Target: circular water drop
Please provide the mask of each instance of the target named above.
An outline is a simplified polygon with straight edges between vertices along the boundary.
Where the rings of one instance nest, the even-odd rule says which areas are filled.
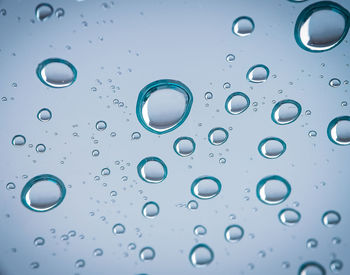
[[[322,1],[310,5],[301,12],[296,21],[294,34],[297,44],[303,49],[310,52],[321,52],[329,50],[340,44],[347,34],[349,26],[350,13],[345,8],[338,4],[330,1]]]
[[[233,115],[237,115],[242,113],[248,108],[250,104],[250,100],[248,96],[245,94],[241,92],[235,92],[228,96],[225,103],[225,108],[228,113]]]
[[[214,254],[211,248],[205,244],[198,244],[192,248],[189,255],[189,259],[191,263],[194,267],[203,267],[207,266],[212,262],[214,258]]]
[[[317,132],[313,130],[311,130],[310,132],[309,130],[308,136],[311,137],[316,137],[317,136]]]
[[[338,145],[349,145],[350,143],[350,116],[342,116],[340,117],[334,118],[329,124],[327,130],[327,134],[330,140],[334,143]]]
[[[142,213],[144,217],[149,218],[151,219],[156,217],[159,213],[159,207],[157,203],[152,201],[150,202],[148,202],[143,206]]]
[[[280,221],[283,225],[292,226],[296,225],[300,220],[301,218],[301,214],[297,211],[293,209],[289,208],[287,208],[282,210],[281,210],[278,215]]]
[[[160,159],[156,157],[147,157],[140,162],[137,167],[138,174],[143,181],[150,183],[159,183],[163,181],[166,178],[167,174],[167,168],[164,162]]]
[[[262,202],[269,205],[274,205],[279,204],[286,200],[290,194],[291,190],[291,187],[287,180],[279,176],[275,175],[271,176],[269,176],[262,179],[258,182],[256,192],[258,199]]]
[[[318,241],[316,239],[310,238],[312,239],[308,239],[306,243],[306,247],[309,248],[316,248],[318,245]]]
[[[265,82],[268,78],[270,73],[268,67],[262,64],[258,64],[251,67],[248,71],[246,75],[246,77],[249,82],[256,83],[261,83]]]
[[[48,174],[42,174],[44,175],[39,175],[29,180],[25,185],[22,190],[21,195],[21,200],[25,207],[33,211],[42,212],[50,210],[58,206],[62,202],[64,198],[66,193],[66,189],[63,182],[58,178],[52,175]]]
[[[94,250],[93,253],[94,256],[102,256],[103,254],[103,250],[99,248],[98,248]]]
[[[238,36],[243,37],[251,35],[254,30],[255,26],[254,22],[250,17],[244,16],[242,16],[235,19],[232,25],[232,30],[234,34]]]
[[[101,120],[102,121],[98,121],[95,126],[98,131],[103,131],[107,128],[107,124],[106,122]]]
[[[63,17],[65,13],[64,9],[60,8],[58,8],[57,10],[56,8],[55,14],[57,18],[59,18]]]
[[[226,241],[233,243],[240,241],[243,237],[244,235],[244,231],[242,227],[238,225],[229,225],[225,230],[225,237]]]
[[[67,87],[73,84],[77,77],[77,71],[75,67],[69,62],[65,60],[57,58],[50,58],[45,60],[39,64],[36,70],[37,75],[41,82],[50,87],[55,88],[62,88]]]
[[[174,150],[179,156],[184,157],[190,156],[195,150],[195,143],[193,139],[189,137],[180,137],[175,140],[173,147]]]
[[[202,236],[206,234],[207,233],[207,229],[202,225],[199,225],[195,226],[193,231],[194,235],[198,236]]]
[[[126,230],[124,225],[120,223],[118,223],[114,225],[112,229],[112,232],[117,235],[120,234],[126,233],[125,232]]]
[[[190,200],[187,204],[187,208],[191,210],[195,210],[198,209],[198,205],[197,201],[193,200]]]
[[[138,132],[133,132],[131,136],[132,141],[133,140],[137,140],[141,138],[141,134]]]
[[[9,182],[8,184],[7,182],[6,189],[8,190],[12,190],[16,188],[16,186],[13,182]]]
[[[82,259],[80,259],[75,262],[75,267],[78,268],[83,268],[85,265],[85,261]]]
[[[212,99],[213,98],[213,94],[210,92],[206,92],[205,95],[205,99],[208,100]]]
[[[36,8],[35,12],[36,18],[40,21],[44,21],[48,19],[52,15],[54,10],[52,6],[50,4],[44,3],[40,3]]]
[[[322,217],[322,223],[327,227],[333,227],[337,225],[341,221],[341,217],[339,213],[335,211],[331,210],[326,212],[325,212]]]
[[[96,149],[92,151],[92,156],[94,157],[98,157],[100,153],[99,150]]]
[[[264,138],[258,145],[258,150],[261,156],[265,158],[271,159],[275,159],[279,157],[285,152],[287,147],[285,142],[282,140],[278,138],[274,137]]]
[[[324,268],[319,263],[315,262],[307,262],[303,264],[302,264],[300,268],[299,269],[298,275],[326,275],[326,272]]]
[[[103,176],[107,176],[111,174],[109,173],[111,173],[109,168],[103,168],[101,171],[101,175]]]
[[[334,78],[329,81],[329,85],[334,88],[339,87],[341,85],[341,81],[339,79],[335,78]]]
[[[34,245],[38,247],[38,246],[42,246],[46,243],[45,242],[44,238],[40,237],[38,237],[34,239]]]
[[[141,250],[139,254],[140,260],[144,262],[152,261],[155,257],[156,255],[154,249],[150,247],[145,247],[142,249]]]
[[[38,111],[37,116],[38,120],[39,120],[43,122],[47,122],[52,119],[52,114],[50,110],[46,108],[44,108]]]
[[[217,178],[210,176],[202,176],[194,180],[191,186],[191,194],[200,199],[209,199],[213,198],[219,194],[221,190],[221,183]]]
[[[46,146],[43,144],[38,144],[36,147],[36,152],[41,153],[45,152],[46,150]]]
[[[216,146],[224,144],[227,140],[229,135],[227,130],[223,128],[219,127],[218,127],[210,130],[208,134],[208,139],[211,144]]]
[[[272,119],[276,124],[283,125],[289,124],[295,121],[299,116],[301,114],[302,108],[300,104],[294,100],[286,99],[287,100],[278,101],[280,102],[276,103],[272,110],[271,117]]]
[[[332,272],[334,273],[338,273],[342,270],[343,266],[343,265],[342,261],[341,261],[337,259],[333,260],[332,260],[329,267]]]
[[[193,98],[192,94],[188,87],[178,81],[166,79],[156,81],[149,84],[140,91],[137,102],[136,111],[137,117],[142,126],[153,133],[162,134],[172,131],[181,125],[186,119],[190,112],[192,104]]]
[[[21,146],[25,145],[26,141],[26,138],[22,135],[18,135],[14,136],[12,140],[12,144],[15,146]]]
[[[235,60],[235,56],[232,54],[228,54],[226,57],[226,61],[229,62],[233,62]]]

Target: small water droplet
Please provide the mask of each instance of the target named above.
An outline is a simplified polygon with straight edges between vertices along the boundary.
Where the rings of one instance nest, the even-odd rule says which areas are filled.
[[[109,168],[103,168],[101,171],[101,175],[103,176],[107,176],[111,174],[109,173],[111,173]]]
[[[341,85],[341,81],[339,79],[335,78],[334,78],[329,81],[329,85],[334,88],[339,87]]]
[[[334,118],[329,124],[327,129],[327,133],[330,140],[334,143],[338,145],[349,145],[350,143],[350,116],[342,116],[340,117]]]
[[[229,62],[233,62],[235,60],[235,56],[232,54],[228,54],[226,57],[226,61]]]
[[[342,270],[343,266],[343,264],[341,260],[336,259],[332,261],[331,260],[330,267],[329,265],[331,271],[334,273],[338,273]]]
[[[103,131],[107,128],[107,124],[106,122],[101,120],[102,121],[98,121],[95,126],[98,131]]]
[[[159,183],[163,181],[166,178],[167,174],[167,168],[164,162],[160,159],[156,157],[147,157],[140,162],[137,167],[138,174],[142,180],[143,180],[149,183]]]
[[[322,223],[327,227],[333,227],[337,225],[341,221],[341,217],[339,213],[333,210],[331,210],[326,212],[325,212],[322,217]]]
[[[293,209],[289,208],[287,208],[282,210],[281,210],[278,215],[280,221],[283,225],[292,226],[296,225],[300,220],[301,218],[301,214],[297,211]]]
[[[249,82],[256,83],[261,83],[265,82],[268,78],[270,73],[268,67],[262,64],[258,64],[251,67],[248,71],[246,75],[246,77]]]
[[[41,153],[45,152],[46,150],[46,146],[43,144],[38,144],[35,149],[36,149],[36,152]]]
[[[228,82],[227,82],[223,84],[223,88],[226,90],[231,88],[231,84]]]
[[[205,99],[208,100],[212,99],[213,98],[213,94],[210,92],[206,92],[205,95]]]
[[[324,268],[319,263],[315,262],[307,262],[303,264],[302,264],[300,268],[299,269],[298,275],[326,275],[326,272]]]
[[[141,250],[139,254],[140,260],[144,262],[152,261],[155,257],[156,255],[154,249],[150,247],[145,247],[142,249]]]
[[[232,28],[233,33],[238,36],[243,37],[250,35],[251,35],[254,30],[255,26],[254,21],[249,17],[245,16],[241,16],[241,17],[236,18],[233,23]]]
[[[21,146],[25,145],[26,141],[26,138],[22,135],[18,135],[14,136],[12,140],[12,144],[15,146]]]
[[[193,139],[189,137],[180,137],[175,140],[173,147],[174,150],[179,156],[184,157],[190,156],[195,150],[195,143]]]
[[[208,266],[214,259],[214,254],[211,248],[205,244],[198,244],[192,248],[189,254],[189,259],[191,264],[195,267],[201,267]]]
[[[210,176],[201,176],[203,177],[199,177],[194,180],[191,186],[191,194],[200,199],[210,199],[215,197],[220,193],[221,189],[221,183],[217,178]]]
[[[240,241],[243,237],[244,235],[244,231],[242,227],[238,225],[229,225],[225,230],[225,237],[226,241],[233,243]]]
[[[52,118],[52,114],[50,110],[46,108],[44,108],[40,110],[39,111],[37,114],[37,118],[41,121],[43,122],[47,122]]]
[[[190,200],[187,204],[187,208],[191,210],[193,210],[198,209],[198,205],[197,201],[193,200]]]
[[[138,132],[133,132],[131,136],[132,141],[133,140],[137,140],[141,138],[141,134]]]
[[[120,234],[126,233],[125,232],[126,230],[124,225],[120,223],[118,223],[114,225],[112,229],[112,232],[117,235]]]
[[[225,103],[225,108],[228,113],[233,115],[237,115],[242,113],[248,108],[250,104],[250,100],[248,96],[245,94],[241,92],[235,92],[228,96]]]
[[[94,157],[98,157],[100,153],[99,150],[96,149],[92,151],[92,156]]]
[[[316,239],[310,238],[312,239],[308,239],[306,243],[306,247],[309,248],[316,248],[318,245],[318,241]]]
[[[207,233],[207,229],[202,225],[199,225],[195,226],[193,231],[194,235],[198,236],[202,236],[206,234]]]
[[[35,247],[42,246],[46,243],[45,242],[44,238],[40,237],[38,237],[34,239],[34,245],[37,246]]]
[[[265,157],[263,158],[274,159],[280,157],[286,150],[286,143],[282,140],[278,138],[274,137],[264,138],[258,145],[258,150],[261,156]]]
[[[262,179],[258,182],[257,187],[257,191],[256,191],[258,199],[262,202],[269,205],[274,205],[279,204],[286,200],[288,197],[291,191],[291,187],[287,180],[279,176],[275,175],[271,176],[269,176]]]
[[[65,12],[63,8],[58,8],[57,10],[56,8],[55,14],[57,18],[62,18],[64,16]]]
[[[313,130],[311,130],[310,132],[309,130],[308,136],[311,137],[316,137],[317,136],[317,132]]]
[[[284,125],[289,124],[293,122],[298,118],[301,113],[302,107],[301,109],[301,105],[297,102],[296,101],[287,99],[288,100],[284,100],[280,101],[273,107],[271,115],[272,120],[277,124],[282,125]]]
[[[159,207],[157,203],[152,201],[150,202],[148,202],[143,206],[142,213],[144,217],[149,218],[151,219],[156,217],[159,213]]]
[[[85,265],[85,261],[82,259],[80,259],[75,262],[75,267],[78,268],[83,268]]]
[[[94,250],[93,253],[94,256],[102,256],[103,254],[103,250],[99,248],[98,248]]]
[[[37,269],[41,266],[40,265],[38,262],[32,262],[30,265],[31,268],[33,269]]]
[[[44,21],[48,19],[52,15],[54,10],[52,6],[50,4],[44,3],[42,3],[37,6],[35,11],[36,17],[39,21]]]
[[[7,182],[6,189],[8,190],[12,190],[16,188],[16,186],[13,182],[9,182],[8,184]]]
[[[208,139],[211,144],[216,146],[224,144],[227,140],[229,135],[227,130],[223,128],[219,127],[218,127],[210,130],[208,134]]]

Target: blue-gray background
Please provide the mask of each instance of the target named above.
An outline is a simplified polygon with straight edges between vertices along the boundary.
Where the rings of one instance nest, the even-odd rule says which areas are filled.
[[[6,8],[6,16],[0,15],[1,50],[0,96],[8,99],[0,102],[0,187],[0,274],[151,274],[295,274],[304,261],[318,261],[331,273],[328,265],[333,258],[340,258],[344,264],[341,274],[350,274],[349,227],[349,175],[350,147],[334,145],[327,137],[326,127],[335,116],[349,115],[349,106],[342,107],[340,102],[349,100],[348,85],[333,88],[328,85],[330,79],[350,80],[348,35],[337,48],[323,53],[310,53],[301,49],[294,40],[294,23],[301,10],[315,1],[293,3],[286,0],[174,1],[48,1],[55,8],[63,8],[66,14],[60,19],[54,15],[45,22],[35,20],[35,8],[40,1],[0,1],[0,8]],[[194,97],[191,113],[183,125],[174,131],[160,137],[145,130],[136,119],[135,109],[138,93],[147,83],[164,78],[179,80],[190,88]],[[62,205],[44,213],[31,212],[20,203],[20,193],[27,180],[42,173],[50,173],[62,179],[68,190]],[[35,69],[39,63],[50,57],[59,57],[70,61],[78,70],[78,79],[71,87],[60,89],[47,88],[36,76]],[[279,174],[291,183],[292,193],[286,202],[276,206],[263,205],[255,196],[255,186],[260,179],[271,174]],[[219,178],[223,186],[220,195],[213,199],[199,202],[199,209],[191,212],[184,205],[193,198],[190,192],[191,182],[200,175],[211,175]],[[138,178],[136,166],[146,156],[157,156],[167,164],[169,175],[160,185],[148,185]],[[288,126],[278,126],[271,121],[270,115],[274,100],[278,101],[286,98],[297,100],[303,107],[301,118]],[[256,112],[251,107],[241,115],[231,116],[224,109],[225,98],[234,91],[242,91],[258,104]],[[287,152],[276,160],[263,159],[257,152],[258,142],[268,136],[278,136],[287,143]],[[215,253],[215,260],[206,268],[193,268],[188,259],[189,250],[198,242],[208,244]],[[233,19],[243,15],[251,16],[255,23],[255,30],[251,36],[241,38],[233,35],[231,30]],[[172,150],[173,141],[180,136],[191,136],[198,146],[192,158],[181,158]],[[260,63],[270,67],[271,75],[265,84],[251,84],[244,78],[251,65]],[[293,207],[301,213],[303,219],[294,227],[287,227],[278,222],[277,213],[285,207]],[[224,145],[216,147],[209,144],[207,134],[212,127],[232,127],[228,141]],[[239,243],[233,244],[224,241],[224,229],[233,222],[242,225],[246,234]],[[321,225],[321,215],[330,208],[338,211],[342,217],[340,224],[332,229]],[[140,215],[145,200],[154,200],[160,205],[160,215],[151,221]],[[152,246],[157,254],[153,261],[144,263],[139,260],[138,253],[143,246]],[[52,120],[45,124],[36,118],[37,113],[44,106],[53,112]],[[12,136],[23,133],[27,140],[25,147],[17,148],[11,145]],[[193,226],[203,224],[209,232],[203,237],[193,236]],[[112,235],[112,225],[122,223],[126,228],[125,234],[118,236]],[[100,133],[94,128],[97,120],[105,120],[109,127]],[[316,249],[306,249],[306,241],[314,237],[320,242]],[[64,242],[59,238],[73,229],[78,235]],[[43,142],[48,150],[42,154],[35,153],[35,145]],[[38,236],[45,238],[45,246],[35,248],[33,241]],[[103,257],[93,257],[93,251],[96,247],[104,250]],[[74,262],[84,258],[86,266],[77,270]],[[100,170],[109,167],[112,173],[105,177],[100,176]],[[131,134],[138,130],[142,136],[140,140],[131,140]],[[7,182],[15,182],[16,190],[5,190]],[[231,63],[226,62],[226,55],[232,53],[237,58]],[[119,192],[114,204],[109,194],[112,190]],[[331,244],[332,237],[341,237],[341,245]],[[214,98],[206,102],[204,94],[210,90]],[[350,10],[350,1],[340,0],[340,4]],[[319,134],[312,139],[307,135],[311,129]],[[100,149],[100,156],[93,158],[92,149]],[[115,98],[124,103],[123,108],[112,103]],[[30,269],[32,261],[40,264],[39,269]],[[130,242],[136,243],[136,250],[127,250]],[[231,82],[230,90],[222,89],[225,82]],[[291,263],[288,269],[281,268],[284,261]],[[218,163],[221,157],[227,158],[225,164]],[[257,256],[262,249],[267,257]],[[311,116],[305,116],[305,110],[311,110]],[[236,214],[236,220],[229,219],[231,214]],[[255,265],[251,271],[248,264]],[[118,88],[113,92],[112,85]]]

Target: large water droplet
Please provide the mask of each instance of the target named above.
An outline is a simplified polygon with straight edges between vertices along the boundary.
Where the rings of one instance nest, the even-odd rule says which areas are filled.
[[[210,199],[216,196],[220,193],[221,189],[221,185],[220,181],[216,178],[211,176],[203,176],[194,180],[191,186],[191,194],[200,199]]]
[[[40,21],[44,21],[48,19],[52,15],[54,10],[52,6],[51,5],[46,3],[42,3],[37,6],[35,12],[36,18]]]
[[[37,114],[37,117],[40,121],[45,122],[49,121],[52,118],[52,114],[50,110],[46,108],[42,108],[44,109],[39,110]]]
[[[241,92],[235,92],[228,96],[225,103],[225,108],[228,113],[233,115],[237,115],[242,113],[248,108],[250,104],[250,100],[248,96],[245,94]]]
[[[29,209],[35,211],[42,212],[50,210],[58,206],[62,202],[64,198],[66,193],[66,189],[62,181],[58,178],[52,175],[47,174],[43,174],[35,177],[29,180],[25,185],[22,190],[21,197],[22,203]]]
[[[262,64],[258,64],[251,67],[248,71],[246,75],[246,77],[249,82],[256,83],[262,83],[264,82],[268,79],[269,75],[269,71],[268,67]]]
[[[147,218],[155,218],[159,213],[159,207],[157,203],[152,201],[151,202],[147,202],[143,207],[142,212],[143,216]]]
[[[239,241],[243,238],[244,232],[243,228],[241,226],[237,225],[231,225],[227,227],[225,231],[225,239],[229,242],[234,243]]]
[[[166,79],[164,80],[159,80],[151,83],[142,89],[138,97],[136,111],[139,122],[149,131],[158,134],[163,134],[172,131],[181,125],[188,116],[191,109],[193,99],[192,94],[188,87],[178,81]]]
[[[249,17],[245,16],[242,16],[235,19],[232,25],[232,32],[236,35],[242,37],[250,35],[254,31],[255,25],[253,20]]]
[[[214,254],[211,248],[205,244],[199,244],[195,246],[194,246],[190,252],[189,257],[189,259],[192,265],[196,267],[202,267],[207,266],[212,262],[214,258]]]
[[[208,139],[211,144],[216,146],[221,145],[227,141],[229,135],[227,130],[223,128],[219,127],[218,127],[210,130],[208,134]]]
[[[156,254],[153,248],[149,247],[145,247],[140,251],[139,256],[141,261],[146,262],[153,260],[155,258]]]
[[[293,209],[287,208],[280,211],[278,216],[281,223],[288,226],[292,226],[297,224],[300,221],[301,217],[300,213]]]
[[[278,158],[280,156],[286,151],[286,143],[282,140],[278,138],[274,137],[270,137],[264,139],[259,143],[258,148],[259,153],[265,158],[272,159]]]
[[[269,176],[262,179],[258,182],[256,191],[258,199],[264,203],[266,204],[273,205],[279,204],[281,203],[287,199],[291,191],[291,189],[290,185],[287,180],[277,175],[272,175],[274,176]]]
[[[285,125],[293,122],[298,118],[301,113],[302,109],[300,104],[294,100],[286,99],[287,100],[278,101],[280,102],[276,103],[272,110],[271,117],[273,121],[277,124],[281,125]]]
[[[303,264],[302,264],[300,268],[299,269],[298,275],[326,275],[326,272],[324,268],[319,263],[313,262],[307,262]]]
[[[22,135],[18,135],[14,136],[12,140],[12,144],[15,146],[21,146],[25,145],[26,141],[26,138]]]
[[[173,146],[174,150],[179,156],[186,157],[190,155],[194,152],[195,148],[195,143],[193,139],[189,137],[181,137],[177,139],[176,139]]]
[[[41,82],[50,87],[55,88],[62,88],[67,87],[73,84],[77,77],[77,71],[75,67],[69,62],[65,60],[57,58],[50,58],[45,60],[39,64],[36,71],[37,75]]]
[[[334,118],[329,124],[327,129],[327,133],[330,140],[334,143],[338,145],[349,145],[350,143],[350,116],[342,116],[340,117]]]
[[[307,7],[301,12],[296,21],[294,35],[295,33],[295,38],[298,45],[305,50],[312,52],[320,52],[330,50],[339,44],[345,37],[348,31],[350,15],[348,11],[343,7],[336,3],[328,1],[322,1],[313,4]]]
[[[341,220],[341,217],[339,213],[335,211],[331,210],[324,213],[322,217],[322,223],[327,227],[333,227],[337,225]]]
[[[149,183],[159,183],[161,182],[166,178],[167,174],[167,168],[164,162],[160,159],[156,157],[148,157],[144,159],[138,164],[137,169],[139,175],[141,179]]]

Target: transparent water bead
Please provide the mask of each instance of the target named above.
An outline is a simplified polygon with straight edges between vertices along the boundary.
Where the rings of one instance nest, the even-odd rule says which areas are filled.
[[[219,194],[221,190],[221,183],[217,178],[210,176],[202,176],[194,180],[191,186],[191,194],[200,199],[209,199],[213,198]]]
[[[346,37],[349,27],[350,14],[345,8],[338,4],[330,1],[321,1],[310,5],[301,12],[296,21],[294,34],[297,44],[304,50],[312,52],[320,52],[329,50],[335,47],[342,42],[342,40]]]
[[[45,21],[46,20],[50,17],[52,16],[54,10],[52,6],[50,4],[44,3],[40,3],[36,8],[35,13],[37,20],[41,21]]]
[[[306,247],[309,248],[316,248],[318,245],[318,241],[316,239],[310,238],[312,239],[308,239],[306,243]]]
[[[341,217],[339,213],[333,210],[331,210],[326,212],[325,212],[322,217],[322,223],[327,227],[333,227],[340,223],[341,219]]]
[[[118,223],[114,225],[112,229],[112,232],[116,235],[122,234],[125,233],[126,229],[124,225],[120,223]]]
[[[236,35],[242,37],[248,36],[251,35],[254,30],[255,26],[254,22],[252,19],[252,18],[246,16],[242,16],[237,18],[233,21],[232,28],[232,32]]]
[[[327,130],[327,134],[329,139],[334,143],[338,145],[349,145],[350,143],[350,116],[342,116],[340,117],[334,118],[329,124]]]
[[[136,109],[137,118],[143,127],[153,133],[159,134],[163,134],[174,130],[184,122],[189,114],[191,109],[193,98],[192,94],[188,87],[182,83],[175,80],[165,79],[153,82],[149,84],[140,91],[137,102]]]
[[[341,260],[335,259],[336,260],[332,260],[329,266],[330,270],[334,273],[340,273],[343,267],[343,262]]]
[[[203,267],[207,266],[212,262],[214,258],[214,254],[212,250],[208,245],[204,244],[199,244],[195,246],[194,246],[190,252],[189,257],[190,263],[195,267]]]
[[[229,135],[227,130],[223,128],[219,127],[218,127],[210,130],[208,134],[208,139],[211,144],[217,146],[224,144],[227,140]]]
[[[22,190],[21,195],[21,200],[24,206],[31,210],[35,211],[40,212],[48,211],[56,207],[61,204],[64,198],[66,193],[66,189],[64,183],[58,178],[52,175],[48,174],[44,174],[35,177],[29,180],[25,185]]]
[[[207,233],[207,229],[202,225],[199,225],[195,226],[193,231],[194,235],[198,236],[202,236],[206,234]]]
[[[43,246],[45,243],[45,239],[41,237],[38,237],[34,239],[34,244],[36,247]]]
[[[153,183],[153,184],[162,182],[165,179],[167,175],[167,168],[165,163],[160,159],[156,157],[147,157],[140,162],[137,167],[138,174],[142,180],[149,183]]]
[[[339,79],[335,78],[334,78],[329,81],[329,85],[334,88],[336,88],[340,86],[341,85],[341,81]]]
[[[302,109],[301,105],[297,102],[293,100],[287,99],[286,100],[278,101],[280,102],[276,103],[272,110],[271,117],[272,119],[276,124],[283,125],[289,124],[293,122],[300,116]]]
[[[316,262],[307,262],[303,264],[302,264],[300,268],[299,267],[298,275],[326,275],[326,272],[323,266]]]
[[[287,180],[277,175],[273,175],[264,178],[259,181],[257,185],[256,192],[258,199],[262,202],[269,205],[274,205],[279,204],[286,200],[290,194],[291,190],[291,187]]]
[[[36,149],[36,152],[40,153],[44,153],[46,150],[46,146],[43,144],[38,144],[35,149]]]
[[[287,208],[282,210],[281,210],[278,215],[280,221],[283,225],[292,226],[296,225],[300,220],[301,218],[301,214],[297,211],[293,209],[289,208]]]
[[[228,96],[225,103],[225,108],[228,113],[233,115],[237,115],[242,113],[248,108],[250,104],[250,100],[248,96],[245,94],[241,92],[235,92]]]
[[[155,258],[156,254],[154,249],[150,247],[145,247],[140,251],[139,256],[141,261],[146,262],[151,261]]]
[[[194,140],[190,137],[180,137],[175,140],[173,147],[174,150],[179,156],[184,157],[190,156],[195,150],[195,144]]]
[[[229,62],[233,62],[235,60],[235,56],[232,54],[228,54],[226,57],[226,61]]]
[[[47,108],[42,108],[42,109],[38,111],[37,116],[38,120],[42,121],[43,122],[47,122],[51,120],[52,116],[52,112]]]
[[[93,251],[93,255],[99,257],[97,256],[102,256],[103,254],[103,250],[99,248],[98,248]]]
[[[22,135],[17,135],[13,137],[12,141],[12,145],[17,146],[21,146],[25,145],[26,141],[26,138]]]
[[[156,217],[159,213],[159,207],[157,203],[152,201],[150,202],[148,202],[143,206],[142,213],[144,217],[149,218],[151,219]]]
[[[268,79],[269,75],[269,68],[266,66],[262,64],[258,64],[251,67],[248,71],[246,75],[246,79],[250,82],[255,83],[262,83],[264,82]]]
[[[269,137],[264,139],[260,142],[258,146],[258,150],[261,156],[268,159],[275,159],[279,157],[285,152],[287,147],[285,142],[282,140],[278,138],[274,137]]]
[[[244,235],[244,230],[241,226],[237,225],[229,225],[225,230],[225,237],[226,241],[233,243],[239,242],[243,237]]]
[[[107,127],[107,123],[104,121],[101,120],[97,122],[95,126],[98,131],[104,131]]]
[[[67,87],[73,84],[77,77],[77,71],[75,67],[69,62],[65,60],[58,58],[50,58],[45,60],[39,64],[36,71],[37,75],[41,82],[50,87],[55,88],[62,88]]]

